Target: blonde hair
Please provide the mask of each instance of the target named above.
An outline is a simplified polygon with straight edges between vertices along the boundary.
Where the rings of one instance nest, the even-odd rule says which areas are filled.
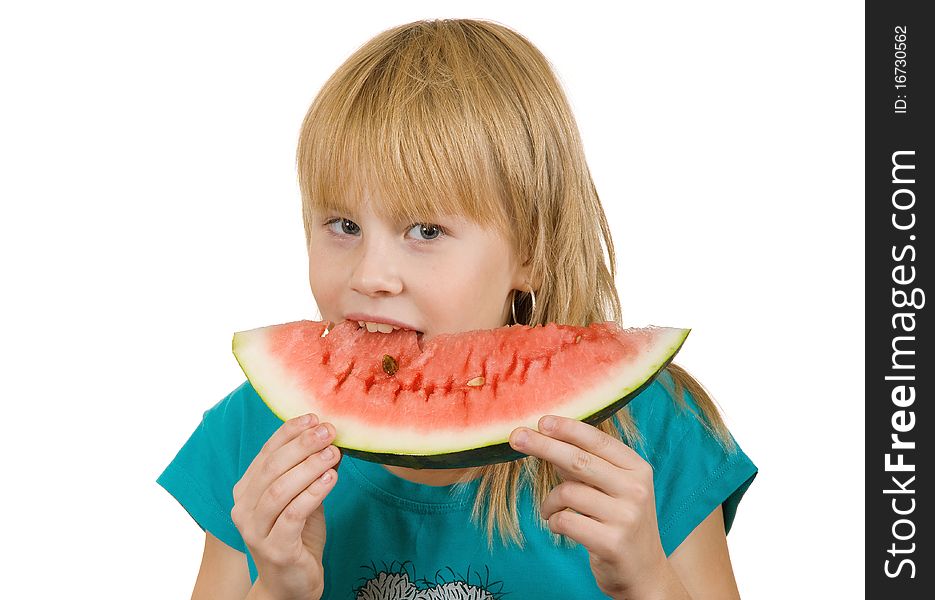
[[[307,243],[311,241],[313,211],[342,210],[371,190],[383,200],[372,210],[394,221],[428,219],[440,213],[458,214],[499,231],[531,265],[530,279],[538,300],[532,313],[528,294],[517,294],[517,321],[529,324],[559,323],[583,326],[608,319],[622,325],[621,308],[615,285],[615,255],[610,230],[587,166],[577,126],[566,98],[546,58],[526,38],[496,22],[468,19],[421,20],[386,30],[364,44],[345,61],[322,87],[303,120],[297,152],[297,166]],[[518,521],[517,500],[520,485],[530,484],[535,510],[561,478],[549,463],[531,457],[469,470],[462,482],[481,476],[471,518],[485,524],[490,547],[496,529],[504,546],[511,540],[522,548],[524,542]],[[702,413],[696,417],[728,448],[733,442],[712,399],[699,382],[677,364],[667,366],[674,387],[660,377],[682,410],[688,407],[681,391],[688,390]],[[614,418],[597,425],[598,429],[632,445],[640,443],[640,435],[626,406]]]

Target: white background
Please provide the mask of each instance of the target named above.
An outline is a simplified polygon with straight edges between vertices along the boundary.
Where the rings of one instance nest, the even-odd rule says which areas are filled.
[[[154,480],[199,423],[202,413],[245,379],[229,348],[233,331],[316,316],[308,282],[294,156],[300,120],[325,79],[355,48],[383,29],[424,17],[475,17],[496,20],[526,35],[551,60],[573,104],[593,176],[609,216],[619,255],[619,284],[626,325],[659,324],[694,329],[678,358],[715,395],[737,440],[760,468],[728,538],[738,584],[745,599],[857,597],[863,586],[863,5],[852,2],[507,3],[469,2],[354,3],[38,2],[0,8],[0,165],[4,403],[2,430],[5,594],[14,597],[182,598],[190,595],[205,538],[193,520]]]

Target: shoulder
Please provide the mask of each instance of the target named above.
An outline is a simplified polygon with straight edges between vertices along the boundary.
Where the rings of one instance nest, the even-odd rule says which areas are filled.
[[[245,552],[245,545],[229,516],[233,505],[232,489],[269,437],[281,423],[269,410],[248,382],[244,382],[204,412],[201,421],[156,481],[181,503],[200,527],[236,550]]]
[[[216,497],[223,495],[226,500],[228,490],[243,474],[269,438],[282,423],[268,408],[249,382],[245,381],[205,411],[200,421],[158,482],[166,486],[170,474],[174,473],[186,489],[194,487],[196,480],[199,486],[210,485],[216,488],[211,494]]]
[[[638,439],[633,440],[635,449],[649,462],[655,467],[664,462],[669,454],[678,447],[687,436],[698,436],[707,431],[701,419],[701,410],[689,390],[682,389],[680,400],[674,396],[675,385],[671,375],[667,370],[663,370],[655,380],[626,406],[626,412],[632,420],[638,434]],[[712,436],[710,441],[717,441]]]
[[[731,434],[725,444],[705,424],[701,410],[690,392],[682,388],[680,401],[674,395],[674,383],[668,371],[664,372],[625,408],[638,432],[638,439],[632,441],[633,448],[653,467],[658,522],[664,547],[668,555],[705,518],[718,506],[723,507],[725,530],[729,532],[740,500],[759,471]]]
[[[218,448],[237,454],[239,471],[243,472],[272,434],[282,425],[282,421],[270,410],[249,381],[245,381],[204,413],[201,427],[208,438],[216,442]]]
[[[204,421],[213,424],[222,424],[231,425],[242,421],[246,418],[270,411],[249,381],[245,380],[214,405],[204,412]]]

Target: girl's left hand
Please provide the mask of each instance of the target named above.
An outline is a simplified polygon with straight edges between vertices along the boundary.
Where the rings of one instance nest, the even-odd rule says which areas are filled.
[[[550,531],[565,535],[586,547],[589,553],[591,568],[600,590],[614,598],[639,597],[647,591],[652,594],[671,586],[674,574],[663,551],[656,518],[652,467],[633,450],[621,441],[586,423],[568,418],[548,415],[539,420],[539,432],[522,427],[511,432],[510,443],[514,449],[552,463],[565,481],[552,489],[540,508],[542,518],[547,520]]]

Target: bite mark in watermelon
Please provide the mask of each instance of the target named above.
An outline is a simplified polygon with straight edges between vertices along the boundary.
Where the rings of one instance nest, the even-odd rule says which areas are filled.
[[[375,462],[415,468],[458,468],[507,461],[525,456],[509,447],[509,435],[519,425],[535,429],[541,416],[548,414],[570,417],[594,425],[611,416],[649,385],[680,349],[691,329],[663,327],[621,328],[611,321],[583,327],[552,324],[535,326],[517,325],[437,336],[422,344],[415,331],[369,332],[354,322],[342,321],[326,333],[329,322],[304,320],[234,333],[233,352],[249,381],[274,414],[284,421],[309,412],[334,425],[337,434],[333,443],[347,454]]]

